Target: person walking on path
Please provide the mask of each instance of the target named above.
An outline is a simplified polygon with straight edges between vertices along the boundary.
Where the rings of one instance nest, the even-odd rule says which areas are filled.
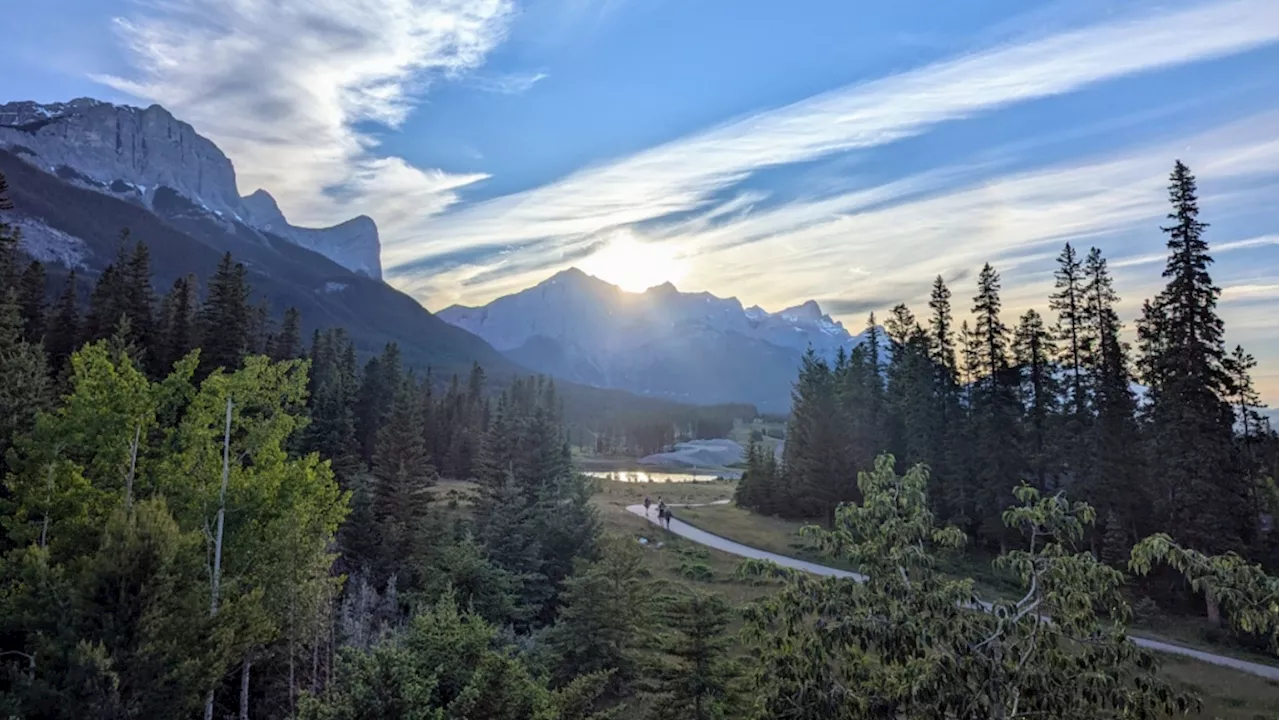
[[[659,519],[665,521],[665,526],[667,530],[670,530],[670,524],[672,516],[672,510],[669,508],[665,508],[665,515]]]
[[[667,508],[665,502],[659,497],[658,505],[659,517],[660,521],[665,515]]]
[[[646,516],[648,516],[651,503],[650,498],[646,496],[643,502],[644,507]]]

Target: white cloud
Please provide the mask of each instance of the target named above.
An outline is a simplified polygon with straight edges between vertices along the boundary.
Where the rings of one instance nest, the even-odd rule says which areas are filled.
[[[1277,36],[1277,7],[1266,0],[1238,0],[1201,5],[1174,12],[1162,10],[1141,18],[1113,21],[1021,44],[997,48],[868,83],[844,88],[740,120],[577,173],[546,186],[478,204],[434,219],[421,236],[384,246],[384,266],[389,268],[427,256],[475,245],[499,245],[537,238],[558,238],[562,244],[582,244],[601,231],[706,207],[716,194],[764,168],[810,160],[838,152],[881,145],[925,131],[929,126],[1019,102],[1069,92],[1093,83],[1158,68],[1223,56],[1274,41]]]
[[[418,94],[438,76],[453,76],[476,68],[503,38],[512,8],[510,0],[168,0],[143,5],[149,14],[116,19],[117,29],[135,59],[136,73],[130,77],[101,77],[111,86],[142,99],[157,102],[214,140],[235,162],[242,193],[266,187],[294,222],[331,223],[365,212],[393,233],[408,229],[415,202],[423,215],[441,211],[456,200],[454,189],[484,176],[456,175],[414,168],[400,159],[376,155],[376,139],[356,128],[365,121],[396,127],[405,120]],[[335,199],[323,191],[340,187]]]
[[[489,75],[477,75],[470,79],[469,84],[482,91],[506,95],[515,95],[529,91],[538,82],[549,77],[546,73],[537,72],[535,73],[513,73]]]

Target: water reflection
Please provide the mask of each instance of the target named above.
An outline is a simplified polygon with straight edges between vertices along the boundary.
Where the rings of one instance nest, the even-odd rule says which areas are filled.
[[[737,473],[704,471],[672,472],[634,470],[616,471],[581,471],[586,475],[593,477],[621,482],[642,483],[663,483],[708,482],[718,478],[737,479]]]

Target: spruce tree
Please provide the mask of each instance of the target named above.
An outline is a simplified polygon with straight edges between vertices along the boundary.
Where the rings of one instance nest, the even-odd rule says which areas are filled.
[[[1024,454],[1033,483],[1041,492],[1056,487],[1058,479],[1058,454],[1053,442],[1056,432],[1059,390],[1053,358],[1056,354],[1053,337],[1037,311],[1030,309],[1022,316],[1014,334],[1014,352],[1020,375],[1021,402],[1024,409]]]
[[[250,289],[246,277],[246,270],[243,264],[234,262],[229,252],[224,255],[209,283],[208,297],[201,309],[198,321],[201,337],[201,369],[205,374],[221,366],[229,371],[239,368],[249,348],[252,319],[252,311],[249,304]]]
[[[272,346],[272,358],[278,361],[300,357],[302,353],[301,336],[301,320],[299,311],[294,307],[290,307],[284,313],[279,332],[275,337]]]
[[[1233,453],[1233,413],[1225,400],[1228,390],[1224,368],[1223,325],[1215,309],[1220,291],[1212,282],[1208,269],[1212,261],[1203,234],[1208,225],[1200,220],[1195,179],[1187,167],[1178,160],[1170,177],[1171,225],[1161,228],[1168,236],[1169,255],[1164,274],[1169,283],[1150,307],[1161,316],[1147,323],[1147,334],[1158,333],[1157,352],[1149,361],[1160,391],[1154,397],[1150,417],[1153,443],[1151,465],[1163,485],[1161,495],[1162,526],[1170,529],[1178,543],[1213,554],[1242,549],[1248,519],[1245,501],[1248,491]]]
[[[417,386],[411,374],[402,378],[394,389],[386,423],[379,430],[373,465],[375,514],[382,526],[385,578],[397,564],[397,558],[405,557],[410,548],[413,528],[417,519],[423,515],[430,500],[428,488],[435,482],[435,469],[429,464],[426,450],[422,442],[420,406],[417,400]]]
[[[123,267],[122,277],[123,291],[123,311],[129,319],[131,328],[130,340],[149,354],[157,353],[159,345],[154,318],[155,294],[151,282],[150,254],[147,245],[141,241],[134,245],[132,253]]]
[[[186,356],[195,347],[198,329],[197,325],[198,305],[197,280],[193,274],[175,280],[170,290],[162,301],[162,310],[159,324],[162,329],[162,335],[158,340],[158,350],[155,354],[158,375],[167,374],[175,362]]]
[[[1056,328],[1057,339],[1061,344],[1062,353],[1058,363],[1067,377],[1066,388],[1068,392],[1065,405],[1075,428],[1069,428],[1069,432],[1079,433],[1086,417],[1087,403],[1086,382],[1084,376],[1085,349],[1087,341],[1084,326],[1086,303],[1084,289],[1086,282],[1083,264],[1072,246],[1067,242],[1058,258],[1058,268],[1054,271],[1055,291],[1050,297],[1049,308],[1059,314]]]
[[[1016,392],[1016,376],[1012,376],[1008,355],[1009,330],[1001,319],[1000,276],[990,264],[985,264],[979,275],[978,290],[972,310],[976,317],[974,333],[976,371],[974,400],[975,464],[977,479],[977,517],[980,521],[979,536],[993,544],[1007,536],[999,514],[1006,501],[1010,481],[1021,476],[1022,466],[1017,448],[1021,445],[1017,425],[1020,412]]]
[[[32,261],[24,271],[19,282],[19,306],[23,324],[22,331],[22,338],[30,343],[40,343],[44,336],[46,311],[45,302],[45,272],[42,264],[38,261]]]
[[[1104,517],[1114,514],[1117,528],[1107,527],[1113,546],[1119,529],[1147,526],[1147,511],[1153,499],[1145,481],[1143,466],[1133,448],[1140,446],[1140,436],[1136,421],[1137,403],[1132,389],[1127,346],[1121,340],[1122,327],[1115,306],[1120,301],[1113,288],[1106,262],[1097,248],[1091,248],[1085,263],[1085,311],[1082,325],[1086,338],[1083,362],[1094,411],[1094,417],[1084,449],[1089,459],[1088,463],[1077,463],[1081,471],[1080,483],[1075,493],[1095,506]]]
[[[713,720],[736,716],[736,667],[729,657],[730,636],[727,631],[734,615],[730,606],[721,596],[696,591],[688,595],[665,597],[661,602],[661,616],[668,631],[661,641],[661,649],[673,662],[658,671],[658,698],[653,716],[656,720]]]
[[[49,369],[55,376],[60,373],[65,366],[68,359],[78,346],[81,332],[77,295],[77,275],[74,268],[68,275],[61,293],[51,311],[46,334],[46,346],[48,354]]]

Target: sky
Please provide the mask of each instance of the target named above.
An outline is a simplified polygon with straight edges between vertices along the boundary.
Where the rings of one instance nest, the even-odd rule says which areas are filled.
[[[5,9],[7,24],[28,30],[7,36],[0,100],[58,101],[83,96],[142,105],[159,103],[217,143],[234,161],[242,195],[266,187],[294,224],[321,226],[366,213],[379,224],[385,278],[435,311],[453,303],[482,304],[574,265],[632,291],[671,280],[682,290],[708,291],[774,310],[812,299],[851,328],[903,301],[923,316],[931,281],[941,274],[964,311],[984,261],[1002,273],[1006,323],[1033,306],[1046,313],[1055,258],[1064,243],[1102,249],[1115,273],[1122,317],[1131,329],[1142,301],[1162,287],[1167,176],[1177,157],[1197,174],[1229,345],[1242,344],[1260,360],[1256,379],[1267,403],[1277,406],[1280,149],[1277,6],[1274,0],[896,2],[699,0],[46,0]]]

